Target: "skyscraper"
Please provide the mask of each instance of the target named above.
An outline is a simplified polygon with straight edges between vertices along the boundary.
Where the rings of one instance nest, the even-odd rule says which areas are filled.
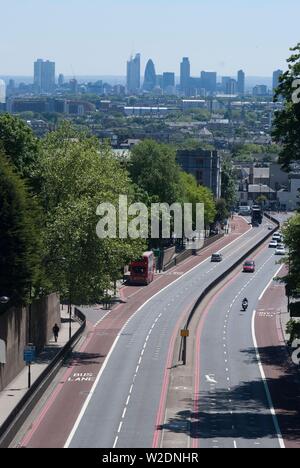
[[[55,87],[55,63],[48,60],[46,61],[39,59],[34,63],[34,82],[35,88],[37,93],[43,92],[48,93],[53,91]]]
[[[207,91],[205,92],[211,93],[211,94],[216,92],[217,88],[217,73],[215,72],[210,72],[202,71],[201,73],[202,87]]]
[[[245,94],[245,74],[243,70],[239,70],[238,72],[237,79],[237,88],[238,94],[243,95]]]
[[[238,83],[237,82],[235,79],[231,79],[227,81],[226,86],[226,94],[229,95],[235,95],[237,92]]]
[[[4,81],[0,79],[0,104],[5,104],[6,100],[6,85]]]
[[[190,94],[190,80],[191,76],[190,71],[190,62],[188,57],[184,57],[182,60],[180,67],[180,87],[185,96],[189,96]]]
[[[65,79],[63,74],[59,74],[58,81],[58,86],[61,87],[64,85]]]
[[[139,92],[141,86],[140,71],[140,64],[141,56],[140,54],[136,54],[136,56],[131,58],[127,63],[127,92],[135,94]]]
[[[275,90],[278,86],[279,82],[279,78],[283,73],[283,71],[279,69],[279,70],[274,71],[273,76],[273,91],[275,91]]]
[[[150,59],[147,63],[145,71],[143,90],[149,92],[153,91],[157,83],[157,79],[156,75],[155,68],[153,61]]]
[[[163,73],[163,89],[165,93],[171,95],[175,93],[175,73],[170,72],[167,72]]]

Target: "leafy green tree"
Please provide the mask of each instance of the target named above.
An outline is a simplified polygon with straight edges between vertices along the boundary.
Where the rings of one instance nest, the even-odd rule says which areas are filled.
[[[184,192],[184,202],[188,203],[192,203],[195,207],[197,203],[203,203],[205,211],[205,225],[208,226],[214,222],[216,214],[216,205],[214,199],[213,193],[207,188],[198,184],[194,176],[181,171],[181,182]]]
[[[27,178],[31,181],[33,180],[34,176],[35,167],[38,157],[39,144],[37,139],[27,124],[18,118],[8,114],[0,115],[0,146],[7,156],[7,157],[16,168],[21,177]]]
[[[295,339],[299,339],[300,337],[300,322],[298,322],[294,320],[290,320],[287,324],[286,329],[286,333],[290,335],[289,344],[292,345]]]
[[[14,167],[9,163],[4,154],[0,152],[0,264],[0,295],[5,295],[11,298],[11,304],[25,304],[29,298],[29,291],[39,278],[41,273],[41,251],[40,232],[41,214],[36,202],[28,192],[24,183],[14,170]]]
[[[228,219],[230,213],[229,212],[227,206],[226,200],[225,200],[221,198],[216,201],[216,208],[217,212],[216,217],[216,221],[222,223],[227,219]]]
[[[300,160],[300,104],[299,99],[293,99],[293,97],[299,98],[299,81],[298,82],[298,93],[294,83],[299,79],[300,73],[300,42],[297,46],[291,49],[293,53],[288,60],[288,70],[280,78],[278,87],[275,96],[275,101],[284,99],[284,108],[276,113],[273,128],[273,136],[276,142],[281,145],[281,149],[279,157],[279,161],[282,165],[284,169],[289,170],[292,162],[296,160]]]
[[[42,143],[38,172],[41,183],[41,199],[44,209],[47,214],[44,235],[44,246],[46,254],[46,269],[49,280],[48,290],[53,288],[61,293],[63,297],[71,303],[92,303],[99,300],[105,291],[117,277],[122,277],[121,270],[132,259],[140,255],[145,248],[144,241],[138,240],[112,238],[98,239],[96,232],[96,226],[100,219],[95,212],[101,203],[109,203],[118,209],[119,195],[129,195],[129,202],[134,199],[134,189],[127,173],[113,156],[108,145],[99,146],[98,141],[74,130],[70,125],[64,124],[55,132],[48,135]]]
[[[182,201],[183,193],[180,181],[180,169],[176,161],[176,154],[175,150],[168,146],[163,144],[159,144],[151,140],[146,140],[134,147],[129,167],[129,171],[133,182],[143,189],[150,197],[154,201],[171,204]]]
[[[283,230],[285,242],[289,250],[288,261],[289,259],[289,273],[284,279],[288,287],[291,296],[297,296],[300,292],[300,258],[299,254],[300,244],[300,214],[297,214],[289,220],[286,224]]]
[[[259,196],[258,196],[256,200],[257,204],[263,207],[264,207],[268,200],[268,199],[265,195],[261,195]]]
[[[236,179],[232,162],[230,158],[224,158],[222,165],[222,198],[225,199],[226,203],[228,209],[232,209],[236,204],[237,200]]]

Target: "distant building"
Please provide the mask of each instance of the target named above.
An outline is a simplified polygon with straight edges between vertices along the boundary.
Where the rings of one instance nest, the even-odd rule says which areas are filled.
[[[157,81],[155,67],[154,62],[150,59],[147,63],[145,71],[143,90],[149,92],[153,91],[156,85]]]
[[[141,55],[140,54],[136,54],[136,56],[131,58],[127,63],[127,92],[130,94],[136,94],[140,91],[141,83],[140,63],[141,59]]]
[[[267,96],[269,94],[268,91],[268,87],[265,85],[258,85],[253,88],[253,96],[257,97],[262,96]]]
[[[78,92],[78,81],[74,78],[72,79],[71,79],[69,83],[70,87],[70,92],[73,94],[77,94]]]
[[[229,82],[230,82],[232,78],[229,76],[222,76],[221,81],[221,89],[225,94],[226,92],[227,86]]]
[[[180,89],[182,93],[186,96],[190,96],[190,81],[191,77],[190,68],[190,62],[188,57],[184,57],[180,65]]]
[[[63,74],[60,74],[58,78],[58,86],[61,87],[64,85],[65,79]]]
[[[277,192],[278,202],[281,208],[289,211],[298,209],[300,200],[299,201],[300,179],[300,173],[289,173],[289,182],[288,187],[285,191],[284,189]]]
[[[142,117],[140,116],[157,117],[163,117],[170,113],[171,111],[172,110],[166,107],[143,107],[135,106],[129,107],[131,106],[127,106],[125,107],[124,108],[124,112],[126,116],[137,116]]]
[[[275,91],[279,84],[279,79],[281,75],[282,77],[283,71],[279,69],[279,70],[274,71],[273,76],[273,91]]]
[[[237,81],[237,91],[239,95],[245,95],[245,74],[243,70],[239,70],[238,72]]]
[[[206,108],[206,102],[205,100],[195,99],[183,99],[182,102],[182,107],[185,112],[185,110],[194,109],[202,109]]]
[[[226,95],[236,95],[237,93],[238,88],[238,84],[236,80],[235,79],[231,79],[227,82],[226,87]]]
[[[6,100],[6,85],[4,81],[2,80],[0,80],[0,104],[5,104]]]
[[[48,60],[46,61],[39,59],[34,63],[34,81],[35,91],[38,93],[52,93],[55,88],[55,63]]]
[[[163,73],[163,89],[165,93],[166,94],[171,94],[169,95],[175,94],[175,73],[170,72],[167,72]]]
[[[193,175],[196,179],[198,184],[206,187],[212,190],[216,198],[221,198],[221,161],[219,153],[216,151],[209,151],[207,150],[198,149],[194,150],[177,150],[177,161],[184,171]]]
[[[211,94],[216,93],[217,89],[217,73],[215,72],[210,72],[202,71],[201,74],[202,86],[206,91],[207,92]]]

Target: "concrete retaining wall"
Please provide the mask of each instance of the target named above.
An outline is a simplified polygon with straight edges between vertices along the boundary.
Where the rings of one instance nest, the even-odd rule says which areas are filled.
[[[24,347],[28,344],[29,336],[29,319],[30,315],[29,308],[14,307],[0,314],[0,339],[5,342],[6,354],[6,364],[0,364],[0,391],[8,385],[18,374],[24,367],[23,355]],[[52,328],[55,323],[60,324],[60,314],[59,297],[55,294],[53,294],[33,303],[31,308],[32,342],[37,346],[38,350],[42,350],[50,337],[52,332]]]

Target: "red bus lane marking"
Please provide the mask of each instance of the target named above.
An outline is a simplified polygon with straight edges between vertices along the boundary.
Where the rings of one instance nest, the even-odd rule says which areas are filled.
[[[62,384],[59,384],[58,386],[54,391],[41,413],[33,425],[31,430],[27,436],[23,439],[23,443],[28,444],[31,439],[35,435],[37,428],[39,428],[43,420],[59,395],[64,388],[64,385],[74,370],[74,366],[72,366],[64,375]],[[95,337],[95,333],[91,333],[90,336],[80,349],[79,352],[84,352],[91,342]],[[106,320],[100,324],[104,327],[108,322],[112,321],[110,315]],[[171,285],[175,281],[171,281],[169,276],[166,280],[167,286]],[[236,239],[230,243],[224,242],[225,246],[224,245],[224,249],[238,240]],[[124,323],[127,319],[127,315],[131,316],[133,311],[128,311],[124,319]],[[121,304],[115,308],[111,312],[112,314],[124,304]],[[175,271],[179,268],[185,267],[184,261],[180,266],[173,270]],[[113,323],[119,320],[119,317],[112,317]],[[209,246],[206,250],[210,250],[215,246]],[[193,268],[194,269],[204,262],[202,261]],[[146,292],[145,289],[141,287],[141,292]],[[220,239],[222,242],[230,239]],[[122,287],[122,292],[123,298],[125,295]],[[184,274],[191,272],[188,269]],[[121,329],[120,326],[120,322],[117,326]],[[247,234],[248,230],[242,235]],[[150,292],[150,287],[149,289],[147,292]],[[83,401],[82,405],[85,403]]]

